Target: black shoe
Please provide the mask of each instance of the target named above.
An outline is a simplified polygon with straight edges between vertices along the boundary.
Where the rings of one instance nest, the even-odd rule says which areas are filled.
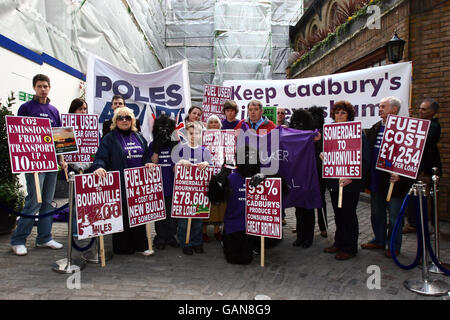
[[[204,250],[202,245],[197,245],[199,246],[193,246],[193,249],[195,253],[204,253]]]
[[[174,248],[179,248],[180,246],[180,244],[175,240],[172,241],[167,243],[168,245]]]
[[[164,250],[165,248],[165,244],[160,243],[156,243],[158,244],[155,244],[155,248],[159,250]]]
[[[183,253],[187,255],[191,255],[193,254],[193,250],[192,247],[184,247],[182,250]]]
[[[312,243],[313,242],[308,241],[304,241],[301,246],[303,247],[301,248],[307,248],[311,247]]]
[[[294,241],[292,245],[298,247],[302,245],[303,243],[303,241],[297,239],[297,240]]]

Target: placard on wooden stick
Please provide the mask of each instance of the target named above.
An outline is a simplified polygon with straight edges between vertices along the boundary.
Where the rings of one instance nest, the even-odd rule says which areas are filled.
[[[57,161],[51,125],[49,118],[40,118],[16,116],[5,116],[6,129],[7,133],[11,167],[12,173],[34,173],[37,200],[39,204],[42,202],[41,197],[38,172],[51,172],[58,171]]]
[[[322,174],[323,178],[334,178],[339,179],[343,178],[352,179],[362,179],[362,130],[361,122],[357,121],[351,122],[344,122],[329,124],[325,124],[323,128],[323,167]],[[339,186],[338,208],[342,208],[343,187]]]
[[[245,208],[246,216],[245,218],[246,234],[257,236],[261,236],[261,267],[264,267],[264,261],[265,257],[264,250],[264,238],[266,237],[280,239],[282,238],[282,218],[281,214],[282,209],[281,196],[281,178],[267,178],[256,187],[249,186],[251,178],[246,178],[246,204]]]
[[[175,165],[173,194],[172,201],[172,208],[171,217],[176,218],[188,218],[188,228],[187,235],[190,235],[190,227],[191,219],[209,219],[210,203],[207,194],[210,180],[213,174],[214,168],[212,167],[207,167],[203,170],[199,170],[198,165],[185,166],[181,165]],[[189,237],[186,238],[187,243],[189,243]]]
[[[376,169],[412,179],[416,179],[419,169],[428,132],[430,125],[430,120],[421,119],[406,117],[395,115],[389,115],[387,119],[385,128],[376,165]],[[388,194],[386,199],[389,203],[394,185],[394,183],[390,183]]]

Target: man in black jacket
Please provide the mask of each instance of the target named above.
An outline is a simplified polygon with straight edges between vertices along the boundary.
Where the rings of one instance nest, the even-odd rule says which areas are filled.
[[[371,221],[374,234],[374,239],[367,243],[360,245],[364,249],[381,249],[385,250],[387,244],[389,247],[390,238],[396,221],[399,214],[403,198],[408,192],[411,180],[397,175],[375,169],[378,155],[380,149],[386,121],[389,114],[397,115],[400,110],[401,102],[397,97],[386,97],[381,100],[379,104],[379,114],[382,119],[365,132],[368,139],[372,157],[371,162],[370,179],[369,188],[371,192]],[[395,240],[395,252],[397,256],[400,251],[402,236],[400,229]],[[390,201],[386,201],[389,183],[395,183]],[[387,257],[391,257],[391,253],[388,247],[385,253]],[[389,224],[386,223],[386,217],[389,210]],[[388,233],[386,237],[386,230]]]
[[[442,168],[440,157],[440,153],[437,144],[440,140],[441,130],[440,124],[438,119],[435,115],[439,109],[439,104],[433,99],[426,98],[420,105],[419,110],[419,118],[426,119],[431,121],[426,141],[422,158],[419,169],[418,180],[428,184],[428,189],[432,185],[431,178],[433,174],[432,168],[437,168],[440,175]],[[416,232],[416,219],[413,202],[412,201],[408,207],[407,218],[408,223],[403,227],[403,233],[409,233]],[[430,213],[432,222],[434,223],[434,213],[433,215],[434,205],[433,201],[428,201],[432,203]],[[426,192],[427,196],[430,192]]]

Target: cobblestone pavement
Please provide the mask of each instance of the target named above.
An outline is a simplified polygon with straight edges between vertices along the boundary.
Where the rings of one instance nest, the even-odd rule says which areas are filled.
[[[98,264],[88,264],[81,272],[81,289],[70,289],[66,286],[69,275],[56,273],[50,268],[56,261],[66,257],[67,223],[53,223],[53,238],[65,245],[61,251],[35,247],[36,227],[27,242],[28,255],[23,257],[14,256],[9,247],[10,235],[0,235],[0,299],[130,299],[194,299],[235,300],[252,299],[259,294],[267,295],[276,300],[315,299],[333,300],[344,299],[383,300],[441,300],[443,297],[429,297],[416,294],[406,289],[402,283],[408,279],[421,279],[421,269],[405,270],[399,268],[392,259],[385,257],[382,250],[360,250],[355,258],[345,261],[337,261],[332,254],[322,253],[323,248],[332,244],[335,228],[332,209],[328,207],[329,230],[327,239],[321,237],[317,225],[313,246],[307,249],[291,246],[296,237],[292,231],[295,227],[295,215],[291,209],[287,209],[287,224],[283,229],[284,240],[274,248],[266,250],[265,267],[260,267],[260,257],[256,256],[251,264],[243,266],[229,264],[225,261],[220,243],[215,241],[204,244],[205,254],[182,255],[181,249],[167,248],[161,251],[156,251],[154,256],[146,257],[137,254],[129,256],[114,255],[103,268]],[[364,243],[372,238],[369,203],[363,195],[358,208],[360,232],[359,243]],[[404,238],[400,261],[410,264],[416,255],[416,234],[406,234]],[[450,262],[450,223],[441,221],[441,261]],[[381,273],[381,289],[368,290],[367,283],[370,274],[366,270],[372,265],[379,265]],[[111,236],[105,236],[106,249],[111,249]],[[442,275],[430,275],[449,283],[450,279]],[[78,258],[81,253],[74,251],[73,257]],[[59,206],[65,203],[64,199],[58,199]],[[82,240],[79,245],[87,244],[88,240]],[[154,224],[151,229],[154,235]]]

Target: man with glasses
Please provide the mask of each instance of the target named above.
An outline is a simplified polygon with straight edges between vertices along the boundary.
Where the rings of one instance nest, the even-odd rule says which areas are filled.
[[[286,128],[289,126],[289,122],[285,119],[286,113],[285,108],[281,107],[278,107],[277,110],[277,126],[280,125]]]
[[[124,98],[120,95],[115,95],[112,97],[111,104],[111,108],[113,112],[114,114],[114,112],[117,108],[126,107],[126,104]],[[102,129],[102,137],[103,137],[112,130],[110,128],[113,120],[109,119],[104,121]],[[136,119],[136,127],[138,130],[138,132],[141,132],[140,123],[138,119]]]

